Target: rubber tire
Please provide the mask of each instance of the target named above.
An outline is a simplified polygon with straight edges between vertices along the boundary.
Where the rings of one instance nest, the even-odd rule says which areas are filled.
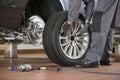
[[[62,13],[56,13],[54,14],[50,17],[46,23],[46,25],[43,32],[43,44],[45,51],[47,55],[50,59],[51,60],[56,63],[59,64],[63,64],[57,57],[55,54],[52,42],[52,36],[53,32],[52,34],[53,30],[53,29],[57,19],[58,19],[61,14]]]
[[[69,66],[74,65],[80,63],[80,62],[84,57],[86,55],[84,55],[78,59],[71,59],[65,56],[65,53],[64,55],[60,47],[59,40],[59,36],[61,25],[66,21],[67,17],[67,12],[63,11],[62,11],[60,12],[59,12],[51,16],[47,22],[43,33],[43,45],[47,55],[51,60],[57,64],[61,65],[65,65]]]

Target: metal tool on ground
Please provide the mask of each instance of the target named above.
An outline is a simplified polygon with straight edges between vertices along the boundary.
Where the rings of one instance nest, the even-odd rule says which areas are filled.
[[[30,64],[22,64],[24,65],[19,65],[16,67],[17,66],[8,67],[9,70],[17,70],[23,72],[34,70],[55,70],[59,71],[64,70],[73,70],[86,73],[97,74],[102,74],[106,75],[104,74],[109,75],[118,75],[119,77],[120,73],[104,72],[98,72],[94,71],[84,70],[80,68],[76,67],[72,67],[71,69],[71,67],[67,68],[59,67],[61,66],[51,67],[43,67],[37,66],[33,66]]]
[[[55,67],[47,67],[37,66],[33,66],[30,64],[25,64],[16,66],[8,67],[9,70],[17,70],[22,72],[34,70],[57,70],[58,72],[62,70],[63,69],[59,66]]]

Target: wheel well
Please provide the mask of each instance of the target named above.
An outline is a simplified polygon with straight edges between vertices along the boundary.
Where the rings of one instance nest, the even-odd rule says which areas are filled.
[[[29,1],[26,7],[25,11],[25,15],[27,19],[31,16],[34,15],[38,15],[42,17],[46,22],[48,18],[55,12],[63,10],[61,3],[60,4],[59,0],[29,0]]]

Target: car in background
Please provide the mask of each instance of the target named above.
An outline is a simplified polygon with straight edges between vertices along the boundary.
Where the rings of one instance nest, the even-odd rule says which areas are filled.
[[[69,8],[68,9],[69,0],[0,0],[0,43],[3,44],[7,42],[15,43],[19,44],[20,43],[27,43],[25,42],[32,44],[36,46],[43,45],[47,55],[51,60],[57,64],[62,65],[73,65],[80,62],[84,57],[89,46],[90,40],[90,32],[84,33],[86,34],[81,35],[80,30],[81,27],[83,29],[85,17],[84,19],[85,14],[84,9],[85,5],[83,3],[80,10],[81,14],[80,12],[79,20],[77,21],[76,22],[76,26],[73,30],[73,31],[77,29],[76,33],[74,36],[70,34],[69,36],[62,36],[63,27],[65,24],[67,17],[67,11]],[[94,0],[96,1],[98,0]]]

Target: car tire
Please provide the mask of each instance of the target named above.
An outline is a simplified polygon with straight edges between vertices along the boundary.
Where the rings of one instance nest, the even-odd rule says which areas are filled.
[[[88,32],[84,34],[80,34],[80,32],[75,32],[77,33],[73,36],[62,36],[63,26],[65,24],[67,17],[67,12],[65,11],[60,11],[62,12],[58,12],[52,15],[47,22],[43,33],[43,45],[47,55],[51,60],[57,64],[62,65],[68,65],[66,66],[74,65],[80,63],[81,60],[85,57],[87,49],[88,49],[90,41],[90,32]],[[80,18],[78,22],[80,21],[81,22],[80,25],[83,26],[84,24],[84,23]],[[68,41],[69,43],[70,41],[69,46],[68,45],[66,46],[62,46],[65,45]],[[67,46],[70,48],[66,48]],[[77,28],[73,29],[74,30]],[[71,34],[70,32],[69,34]],[[65,41],[64,39],[65,37]],[[70,56],[69,54],[70,52]],[[80,42],[77,42],[78,41]]]

